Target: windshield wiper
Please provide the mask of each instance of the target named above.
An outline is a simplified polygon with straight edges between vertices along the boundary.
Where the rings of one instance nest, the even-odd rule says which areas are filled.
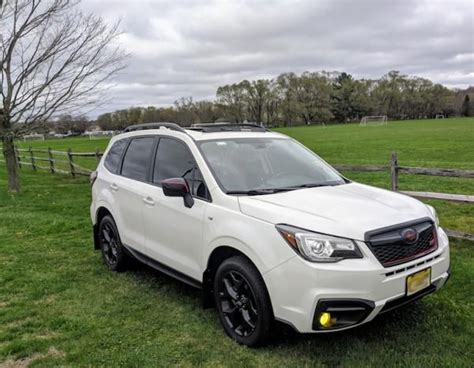
[[[323,187],[328,186],[336,186],[344,184],[345,183],[337,182],[326,182],[324,183],[311,183],[303,184],[295,186],[289,187],[286,189],[291,190],[307,188]]]
[[[310,188],[329,186],[335,186],[345,184],[340,182],[326,182],[324,183],[310,183],[293,186],[289,187],[271,188],[254,189],[245,191],[246,190],[238,191],[230,191],[226,192],[227,194],[244,195],[252,196],[255,195],[261,195],[272,194],[282,192],[291,191],[299,189]]]
[[[294,188],[266,188],[262,189],[256,189],[245,191],[227,191],[226,194],[236,194],[252,196],[255,195],[263,195],[272,194],[280,192],[289,191],[293,189]]]

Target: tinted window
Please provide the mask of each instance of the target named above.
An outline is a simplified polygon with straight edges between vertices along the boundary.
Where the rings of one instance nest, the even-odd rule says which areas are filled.
[[[114,143],[112,147],[110,149],[105,159],[104,164],[107,169],[113,173],[116,173],[118,168],[123,151],[128,143],[128,139],[123,139]]]
[[[154,137],[145,137],[141,138],[134,138],[131,142],[124,157],[121,172],[123,176],[144,182],[147,178],[147,172],[150,162],[151,155],[155,139]]]
[[[195,163],[193,156],[184,144],[172,139],[161,138],[158,147],[154,171],[153,182],[159,184],[162,180],[172,178],[181,177],[186,179],[193,195],[203,198],[208,198],[208,194],[201,174],[199,169]]]

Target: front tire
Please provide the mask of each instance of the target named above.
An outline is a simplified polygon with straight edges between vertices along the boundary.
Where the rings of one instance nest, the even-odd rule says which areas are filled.
[[[263,345],[268,339],[273,321],[273,314],[270,299],[264,282],[260,274],[254,265],[247,259],[241,256],[234,256],[224,261],[218,268],[214,281],[214,295],[221,322],[227,334],[238,343],[249,346],[256,346]]]
[[[127,265],[127,257],[124,251],[115,222],[111,216],[107,215],[102,218],[99,225],[99,232],[98,234],[99,244],[104,262],[110,270],[119,272],[125,270]]]

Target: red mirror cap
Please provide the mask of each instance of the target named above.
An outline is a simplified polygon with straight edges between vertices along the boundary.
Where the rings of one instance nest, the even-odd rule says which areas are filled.
[[[189,187],[187,181],[183,178],[171,178],[161,181],[161,183],[164,191],[166,195],[175,196],[181,196],[190,193]]]

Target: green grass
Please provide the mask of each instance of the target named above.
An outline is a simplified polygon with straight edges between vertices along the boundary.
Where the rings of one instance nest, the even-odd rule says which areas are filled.
[[[319,154],[330,162],[342,164],[388,164],[391,152],[395,150],[398,154],[400,164],[410,166],[434,167],[466,169],[474,169],[474,118],[454,118],[439,120],[426,120],[391,122],[387,125],[361,127],[356,124],[345,125],[341,124],[336,125],[286,128],[281,128],[276,130],[295,138]]]
[[[382,317],[369,324],[351,331],[331,335],[303,336],[281,333],[269,347],[255,350],[239,346],[225,336],[214,311],[201,309],[199,293],[184,285],[148,268],[139,266],[123,274],[110,273],[102,263],[98,252],[93,250],[88,210],[90,197],[87,180],[22,171],[24,191],[19,195],[12,196],[0,190],[0,361],[24,358],[39,353],[38,366],[68,365],[73,366],[189,366],[194,365],[217,366],[360,366],[442,366],[469,367],[474,358],[471,347],[474,325],[473,307],[474,277],[473,244],[466,242],[452,242],[453,277],[446,288],[415,305]],[[5,170],[0,166],[0,187],[5,185]],[[53,346],[56,352],[48,354]]]
[[[90,192],[87,178],[73,178],[25,169],[21,172],[23,192],[12,196],[5,191],[6,179],[4,165],[0,163],[0,362],[18,363],[22,359],[32,359],[32,366],[247,366],[380,367],[431,366],[471,367],[474,360],[472,345],[474,333],[474,246],[472,242],[452,241],[452,261],[453,275],[447,287],[416,304],[381,317],[370,323],[353,330],[329,335],[296,335],[283,331],[279,332],[270,346],[259,349],[250,349],[237,345],[225,336],[215,311],[201,309],[199,293],[184,285],[146,267],[137,265],[130,271],[120,274],[110,273],[102,263],[99,253],[93,250],[89,216]],[[283,131],[303,141],[331,163],[386,163],[391,150],[396,149],[400,154],[402,164],[441,167],[473,168],[472,143],[474,120],[444,121],[400,123],[395,124],[413,124],[417,132],[424,132],[427,139],[404,150],[405,144],[382,133],[383,129],[400,129],[399,134],[404,134],[400,126],[360,128],[351,126],[319,128],[290,128]],[[473,231],[473,206],[433,201],[440,214],[443,225]],[[444,191],[452,187],[473,194],[472,184],[415,176],[402,179],[402,187]],[[56,149],[72,148],[79,151],[87,151],[105,147],[107,141],[71,140],[32,142],[32,145],[50,145]],[[383,174],[353,174],[349,176],[364,182],[386,187],[389,179]],[[452,149],[432,143],[431,135],[450,138]],[[437,133],[438,123],[446,128],[445,134]],[[363,131],[364,138],[354,136],[357,131]],[[332,147],[340,144],[345,147],[342,151]],[[382,139],[377,143],[372,142],[375,135]],[[365,140],[367,144],[361,148],[360,143]]]

